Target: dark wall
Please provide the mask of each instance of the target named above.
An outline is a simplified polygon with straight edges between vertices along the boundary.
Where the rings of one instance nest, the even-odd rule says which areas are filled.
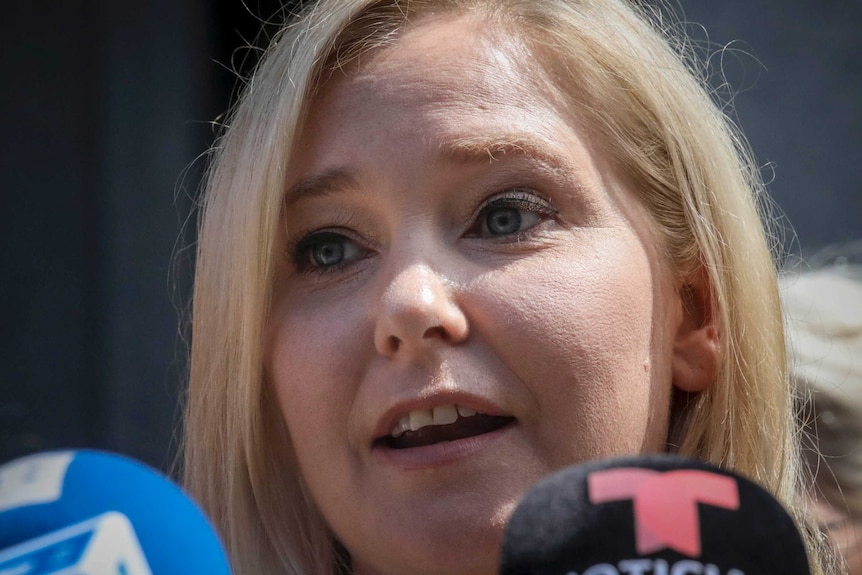
[[[735,99],[739,120],[770,182],[769,192],[785,213],[799,239],[790,247],[807,255],[828,244],[848,242],[862,238],[862,2],[841,0],[722,0],[683,0],[688,20],[705,24],[713,47],[728,46],[723,58],[729,79],[739,92]]]
[[[0,164],[2,171],[2,281],[0,285],[0,399],[0,460],[32,451],[56,447],[92,446],[124,452],[163,468],[169,465],[177,412],[177,315],[170,299],[172,255],[199,176],[196,164],[184,172],[209,143],[212,131],[206,123],[223,103],[211,90],[212,17],[203,0],[132,2],[93,0],[62,2],[20,0],[2,5],[0,62],[3,72]]]
[[[184,229],[202,165],[194,160],[209,147],[213,132],[208,122],[225,110],[235,81],[228,71],[233,48],[253,39],[259,24],[238,0],[153,0],[146,2],[11,0],[0,7],[0,126],[0,234],[0,461],[47,448],[91,446],[123,452],[167,470],[174,454],[180,383],[185,369],[175,302],[189,287],[188,265],[172,275],[179,246],[192,240]],[[795,250],[812,251],[823,245],[862,237],[862,3],[834,0],[682,0],[689,20],[705,24],[714,46],[744,40],[735,47],[751,53],[760,61],[725,50],[725,72],[741,92],[734,98],[739,118],[761,162],[772,166],[770,190],[799,234]],[[275,13],[275,1],[249,4],[261,17]]]

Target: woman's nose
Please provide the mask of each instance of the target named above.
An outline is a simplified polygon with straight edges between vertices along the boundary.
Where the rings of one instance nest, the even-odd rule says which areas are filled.
[[[469,331],[468,322],[462,310],[453,299],[451,291],[444,278],[425,265],[412,265],[397,272],[386,285],[379,302],[378,315],[375,328],[375,345],[379,353],[388,357],[401,357],[415,355],[442,343],[456,344],[465,340]]]

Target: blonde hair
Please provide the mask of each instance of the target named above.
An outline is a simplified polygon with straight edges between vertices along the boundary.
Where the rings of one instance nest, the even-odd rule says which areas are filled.
[[[193,337],[185,435],[185,485],[207,510],[224,537],[237,573],[332,574],[340,556],[331,536],[301,484],[289,439],[264,374],[263,351],[286,169],[308,102],[327,75],[351,62],[365,51],[396,43],[400,31],[417,15],[435,10],[475,14],[522,38],[579,112],[650,211],[662,247],[682,279],[702,272],[709,279],[712,319],[719,329],[723,357],[715,384],[701,394],[675,396],[672,439],[675,451],[728,467],[763,484],[795,513],[797,457],[775,267],[757,206],[763,187],[743,140],[710,97],[685,46],[672,40],[675,31],[661,24],[661,15],[621,0],[324,0],[282,30],[248,85],[216,147],[203,198],[193,305]]]

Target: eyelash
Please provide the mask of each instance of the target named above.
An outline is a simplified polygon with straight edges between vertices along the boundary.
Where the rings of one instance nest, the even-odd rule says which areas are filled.
[[[533,189],[527,188],[514,188],[498,194],[486,200],[475,210],[471,220],[473,224],[467,232],[466,237],[482,237],[479,232],[486,222],[484,217],[490,209],[511,208],[521,209],[535,215],[541,219],[555,218],[559,213],[559,209],[555,207],[551,201]],[[498,239],[511,238],[520,239],[524,231],[511,234],[497,236]]]
[[[320,276],[339,271],[367,257],[369,250],[365,248],[348,233],[340,231],[338,227],[303,232],[296,234],[300,239],[288,245],[287,254],[299,274],[315,274]],[[537,217],[538,221],[525,230],[495,236],[491,234],[490,239],[500,241],[520,241],[526,232],[543,221],[557,216],[559,211],[552,202],[531,188],[513,188],[485,200],[475,209],[471,218],[471,225],[465,232],[464,237],[473,238],[485,237],[487,214],[490,210],[502,208],[512,208],[522,210]],[[331,265],[320,265],[312,262],[312,250],[331,240],[344,242],[341,249],[358,250],[358,257],[337,262]]]
[[[340,270],[352,264],[354,260],[340,262],[327,266],[315,264],[311,259],[313,250],[328,241],[337,240],[347,240],[354,247],[364,254],[358,259],[364,259],[368,251],[364,248],[346,232],[341,231],[337,228],[327,228],[329,229],[318,230],[297,234],[301,238],[292,244],[287,250],[289,259],[293,262],[295,269],[301,274],[313,274],[322,275]]]

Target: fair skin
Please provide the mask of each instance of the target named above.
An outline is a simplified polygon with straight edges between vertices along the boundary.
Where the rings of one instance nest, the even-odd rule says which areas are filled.
[[[276,392],[304,482],[331,529],[352,555],[354,572],[362,575],[407,573],[496,574],[502,526],[525,489],[546,474],[579,461],[608,456],[664,450],[672,385],[695,391],[708,384],[715,346],[699,312],[690,313],[678,294],[682,284],[658,254],[647,213],[601,153],[594,149],[574,110],[568,110],[535,65],[521,69],[525,48],[510,36],[496,35],[475,18],[434,16],[413,25],[394,45],[365,55],[345,73],[336,72],[314,101],[290,167],[283,236],[269,331],[266,373]],[[462,412],[454,425],[433,425],[405,432],[399,422],[438,416],[441,423]]]

